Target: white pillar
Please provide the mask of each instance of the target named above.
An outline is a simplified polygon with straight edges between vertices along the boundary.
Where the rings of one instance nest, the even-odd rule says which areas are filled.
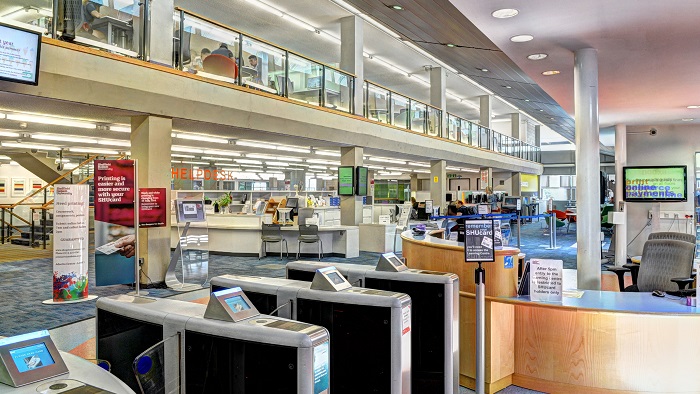
[[[363,59],[363,19],[354,15],[341,19],[341,54],[340,69],[351,73],[356,74],[354,90],[354,113],[358,115],[363,115],[363,88],[364,82]]]
[[[442,160],[431,160],[430,165],[431,165],[430,194],[434,207],[440,207],[441,214],[445,212],[446,206],[445,195],[447,190],[446,167],[446,161]]]
[[[597,50],[590,48],[586,48],[575,51],[574,82],[576,159],[577,203],[577,272],[579,289],[594,290],[601,290],[601,251],[600,234],[601,230],[600,203],[600,170],[598,100],[598,71]]]
[[[173,12],[175,5],[173,0],[150,1],[150,23],[149,38],[150,61],[167,65],[171,65],[173,57]]]
[[[535,128],[535,141],[534,145],[538,147],[541,146],[541,125],[536,125]]]
[[[624,194],[623,173],[623,168],[626,164],[627,160],[626,143],[626,125],[622,124],[615,126],[615,189],[614,193],[615,207],[616,211],[620,212],[624,223],[615,225],[615,264],[620,266],[626,263],[627,257],[627,210],[624,206],[620,211],[620,205],[624,204],[623,199]]]
[[[131,147],[132,157],[138,161],[138,173],[139,187],[166,188],[166,227],[143,229],[139,230],[139,252],[144,261],[143,270],[153,282],[164,282],[166,270],[170,260],[170,217],[171,169],[172,119],[153,116],[137,116],[131,118]],[[141,278],[142,283],[145,278]]]
[[[492,96],[489,95],[479,96],[480,100],[480,119],[479,124],[487,128],[491,128],[492,104]]]
[[[521,135],[521,114],[519,113],[512,113],[511,116],[511,136],[516,139],[523,140],[524,142],[524,140]]]
[[[430,104],[442,110],[441,123],[442,127],[439,136],[445,136],[447,128],[446,90],[446,78],[447,76],[445,70],[441,67],[435,67],[430,70]]]
[[[363,208],[362,203],[362,196],[352,195],[354,196],[340,196],[341,202],[341,224],[344,225],[356,226],[362,223],[362,212]],[[341,166],[363,166],[363,147],[341,147]]]

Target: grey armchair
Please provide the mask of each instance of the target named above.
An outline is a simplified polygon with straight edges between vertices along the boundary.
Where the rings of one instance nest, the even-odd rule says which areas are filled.
[[[319,262],[321,259],[323,254],[322,250],[323,250],[322,242],[320,237],[318,234],[318,225],[299,225],[298,249],[297,250],[297,259],[299,258],[301,246],[302,243],[318,243],[318,250]]]
[[[679,240],[695,244],[696,240],[695,236],[691,234],[684,233],[678,232],[655,232],[657,233],[652,233],[648,235],[648,240],[662,239],[666,239]]]
[[[283,245],[286,250],[287,258],[288,256],[288,247],[286,239],[284,239],[281,233],[281,226],[278,224],[262,224],[261,241],[261,256],[266,256],[267,250],[267,243],[280,243],[280,260],[282,260],[283,250]]]
[[[673,282],[677,282],[679,289],[683,283],[687,283],[691,275],[695,245],[684,241],[668,239],[654,239],[646,242],[644,246],[637,283],[627,287],[623,291],[630,292],[650,292],[655,290],[670,291],[675,291]]]

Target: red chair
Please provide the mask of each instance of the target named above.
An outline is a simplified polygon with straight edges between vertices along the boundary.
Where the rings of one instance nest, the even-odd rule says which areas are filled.
[[[205,72],[229,78],[237,79],[238,75],[238,67],[235,61],[227,56],[217,54],[213,54],[206,57],[203,62],[203,67]]]

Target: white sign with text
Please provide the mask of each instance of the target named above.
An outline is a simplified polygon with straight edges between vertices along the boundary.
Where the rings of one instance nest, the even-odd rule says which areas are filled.
[[[530,297],[531,301],[553,302],[562,302],[563,266],[563,260],[550,260],[530,259]]]

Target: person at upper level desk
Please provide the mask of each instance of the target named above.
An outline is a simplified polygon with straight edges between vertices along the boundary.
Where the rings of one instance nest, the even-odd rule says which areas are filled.
[[[95,20],[104,17],[99,11],[99,5],[91,1],[87,0],[82,0],[82,23],[80,26],[80,31],[88,33],[102,41],[106,41],[107,32],[103,31],[104,27],[97,28],[93,28],[92,24]]]
[[[212,54],[216,54],[225,56],[229,58],[234,59],[234,55],[232,51],[229,49],[227,44],[225,43],[220,43],[220,47],[210,53]]]

